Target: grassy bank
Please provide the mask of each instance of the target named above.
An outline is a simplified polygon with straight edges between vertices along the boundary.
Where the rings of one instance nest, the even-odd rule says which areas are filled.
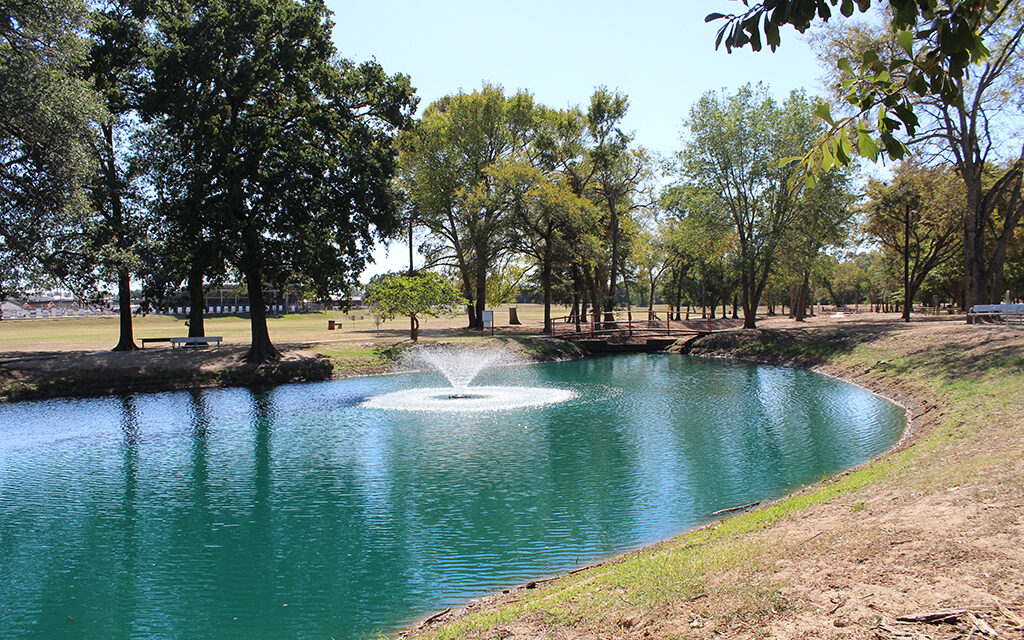
[[[418,632],[428,638],[583,637],[951,637],[972,632],[990,637],[1021,637],[1024,627],[1024,393],[1024,332],[1003,327],[971,327],[949,321],[908,325],[863,323],[841,327],[740,332],[711,336],[693,344],[693,354],[795,364],[845,378],[903,403],[911,414],[910,432],[900,447],[868,465],[827,480],[774,503],[572,575],[519,587],[447,614]],[[954,612],[938,623],[898,619],[940,609]]]

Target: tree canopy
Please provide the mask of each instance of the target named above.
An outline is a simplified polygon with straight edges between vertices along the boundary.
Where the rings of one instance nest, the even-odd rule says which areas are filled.
[[[179,4],[156,19],[158,41],[153,66],[153,89],[147,104],[147,117],[161,122],[175,157],[189,159],[178,167],[187,182],[201,186],[207,192],[190,195],[203,203],[197,211],[178,207],[170,211],[191,218],[181,226],[209,228],[234,267],[243,275],[250,297],[252,345],[246,358],[259,362],[278,357],[266,327],[265,283],[304,282],[322,295],[347,287],[362,269],[375,234],[388,234],[398,223],[398,209],[390,184],[397,162],[391,139],[408,124],[415,103],[407,76],[388,76],[375,61],[358,65],[338,57],[331,41],[331,22],[325,5],[318,0],[216,0],[201,5]]]
[[[790,166],[779,166],[777,158],[801,153],[812,145],[820,130],[811,115],[810,101],[803,93],[794,92],[782,106],[768,96],[765,87],[747,85],[732,95],[706,94],[693,106],[688,122],[689,140],[677,157],[681,180],[703,194],[709,205],[699,215],[720,216],[734,231],[744,313],[744,327],[753,328],[758,307],[781,244],[799,210],[798,201],[804,184],[790,179],[795,169]]]
[[[88,246],[89,220],[84,186],[93,169],[89,152],[91,136],[89,122],[101,112],[94,95],[79,73],[87,52],[83,35],[88,16],[84,3],[77,0],[34,0],[16,2],[0,1],[0,111],[4,116],[0,121],[0,298],[30,286],[61,285],[82,294],[92,285],[92,261]]]
[[[365,303],[385,321],[401,316],[411,316],[411,340],[418,341],[419,325],[418,315],[429,315],[435,317],[452,312],[465,301],[458,289],[451,281],[435,272],[423,271],[412,274],[392,273],[375,276],[366,287]]]

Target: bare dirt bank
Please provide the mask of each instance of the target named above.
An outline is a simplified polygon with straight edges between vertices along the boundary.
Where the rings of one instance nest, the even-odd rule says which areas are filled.
[[[862,320],[799,327],[778,322],[766,330],[716,334],[693,343],[692,354],[804,366],[845,379],[902,403],[910,412],[910,434],[898,448],[870,464],[808,488],[775,503],[577,573],[514,588],[441,615],[412,633],[429,637],[458,638],[1024,638],[1024,331],[1006,327],[970,326],[954,321],[901,322]]]

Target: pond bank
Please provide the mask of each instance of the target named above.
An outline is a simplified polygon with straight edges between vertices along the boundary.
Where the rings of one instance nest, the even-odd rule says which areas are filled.
[[[784,499],[582,571],[529,583],[467,604],[411,631],[428,638],[687,638],[821,637],[825,638],[980,637],[1020,637],[1024,627],[1024,366],[1024,332],[1006,327],[971,326],[949,321],[902,323],[862,321],[830,326],[729,332],[705,337],[689,346],[694,355],[735,358],[810,368],[841,378],[898,401],[909,409],[912,430],[901,446],[869,464],[804,489]]]
[[[57,397],[73,397],[233,386],[271,385],[386,373],[395,369],[398,354],[414,344],[407,340],[356,340],[358,341],[290,344],[277,345],[282,355],[280,362],[263,365],[252,365],[241,360],[248,347],[235,345],[200,349],[159,347],[129,352],[95,352],[45,353],[0,361],[0,402],[43,399]],[[582,352],[565,342],[544,337],[523,336],[498,339],[507,347],[535,362],[582,358]],[[425,345],[449,341],[464,345],[489,344],[477,334],[462,336],[460,331],[421,341]]]

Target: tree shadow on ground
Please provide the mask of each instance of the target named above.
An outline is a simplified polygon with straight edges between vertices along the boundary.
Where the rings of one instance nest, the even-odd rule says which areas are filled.
[[[1024,375],[1024,330],[1009,327],[977,326],[954,335],[943,335],[941,343],[937,341],[925,342],[889,365],[898,372],[909,372],[923,367],[946,382],[961,380],[977,380],[989,375]]]
[[[945,381],[980,378],[986,375],[1024,373],[1024,330],[1006,325],[967,325],[960,322],[923,318],[909,324],[889,321],[845,323],[830,327],[819,327],[749,330],[725,332],[704,337],[694,343],[691,353],[699,355],[726,355],[769,363],[780,363],[814,366],[853,353],[860,345],[871,344],[879,359],[868,364],[897,373],[910,373],[916,370],[922,370]]]

